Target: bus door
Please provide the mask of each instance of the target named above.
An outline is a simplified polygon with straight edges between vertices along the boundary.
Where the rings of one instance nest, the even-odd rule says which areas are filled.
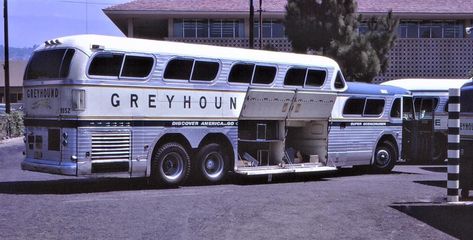
[[[434,110],[436,103],[436,99],[432,97],[414,97],[414,104],[415,120],[411,126],[411,140],[409,148],[409,155],[408,159],[415,162],[431,162],[433,155],[433,148],[432,148],[434,133]],[[405,146],[403,143],[403,147]]]
[[[413,99],[412,97],[403,97],[402,119],[402,152],[401,154],[403,159],[407,161],[412,161],[415,156],[415,149],[416,149],[413,145],[415,139],[417,127],[416,129],[416,123],[414,110]]]

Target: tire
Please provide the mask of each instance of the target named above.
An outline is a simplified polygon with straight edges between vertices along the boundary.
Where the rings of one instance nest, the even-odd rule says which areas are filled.
[[[158,185],[162,185],[170,187],[175,187],[183,184],[188,177],[190,173],[190,158],[185,148],[179,143],[171,142],[172,143],[167,143],[159,147],[153,156],[152,163],[151,174],[151,178],[152,182]]]
[[[433,147],[432,157],[432,161],[435,163],[442,163],[444,162],[446,158],[446,154],[447,150],[445,147],[446,146],[445,143],[443,136],[439,135],[438,135],[434,137],[434,141],[432,145]]]
[[[378,145],[375,151],[373,164],[372,168],[375,173],[387,173],[391,171],[393,169],[397,159],[397,154],[395,150],[396,149],[394,145],[389,141],[384,141],[384,142]]]
[[[216,143],[210,143],[201,148],[197,154],[195,160],[195,165],[194,174],[198,180],[210,183],[216,183],[222,180],[224,177],[228,167],[228,158],[220,145]]]

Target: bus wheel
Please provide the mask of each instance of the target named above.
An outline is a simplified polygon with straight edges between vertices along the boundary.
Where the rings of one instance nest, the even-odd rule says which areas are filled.
[[[219,144],[212,143],[207,145],[200,149],[196,156],[196,164],[197,168],[195,170],[198,178],[211,183],[215,183],[223,179],[226,171],[227,165],[227,159],[226,155]]]
[[[190,159],[188,154],[183,146],[174,142],[170,142],[172,143],[167,143],[158,148],[153,157],[152,161],[151,178],[153,182],[163,184],[167,186],[177,186],[183,183],[187,178],[190,172]]]
[[[373,170],[377,173],[387,173],[391,171],[394,166],[396,161],[396,157],[395,148],[393,144],[389,141],[384,141],[383,143],[378,145],[375,152],[374,157]]]

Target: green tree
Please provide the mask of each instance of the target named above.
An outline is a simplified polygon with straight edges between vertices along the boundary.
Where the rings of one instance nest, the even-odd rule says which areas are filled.
[[[344,73],[347,79],[357,81],[370,82],[379,74],[386,71],[388,64],[387,54],[394,45],[394,41],[396,38],[395,31],[398,24],[398,20],[394,19],[390,11],[385,17],[378,18],[373,17],[363,21],[363,17],[356,12],[357,4],[355,0],[288,0],[286,7],[285,24],[287,37],[291,42],[295,52],[304,53],[311,51],[333,58],[338,62]],[[367,31],[363,33],[359,33],[358,29],[362,21],[366,23],[367,27]]]

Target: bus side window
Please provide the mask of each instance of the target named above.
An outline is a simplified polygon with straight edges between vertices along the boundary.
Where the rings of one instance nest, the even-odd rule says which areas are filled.
[[[396,98],[393,102],[390,114],[391,119],[392,118],[401,118],[401,111],[400,102],[400,98]]]
[[[403,100],[403,120],[413,120],[414,118],[414,114],[413,103],[412,98],[408,97],[404,97]]]
[[[183,80],[189,80],[190,78],[191,73],[194,61],[190,59],[173,59],[168,62],[168,63],[165,69],[164,74],[164,79]]]
[[[122,63],[125,54],[107,53],[101,53],[96,55],[95,55],[89,67],[88,72],[89,75],[102,76],[114,77],[118,77],[121,69]]]
[[[417,119],[431,119],[436,108],[438,103],[438,99],[437,98],[429,97],[428,98],[424,97],[416,97],[414,101],[416,116]]]
[[[249,84],[251,81],[253,76],[255,65],[256,64],[243,64],[239,63],[241,64],[236,64],[231,68],[230,73],[228,78],[228,82],[239,83],[245,83]]]
[[[220,64],[217,62],[201,61],[197,61],[196,59],[194,66],[192,74],[191,80],[202,81],[213,81],[217,76],[219,70]]]
[[[360,115],[360,117],[363,113],[365,102],[365,98],[349,98],[345,103],[343,111],[343,115]]]
[[[385,104],[385,100],[383,99],[367,99],[363,115],[372,116],[378,116],[382,114],[384,109]]]
[[[335,89],[343,89],[345,86],[345,82],[343,77],[340,71],[338,71],[337,74],[334,85]]]
[[[154,64],[154,60],[152,57],[136,56],[127,55],[126,57],[125,55],[125,61],[124,63],[122,72],[120,76],[121,77],[143,78],[148,76],[150,74]]]
[[[308,86],[317,87],[321,87],[324,83],[326,78],[327,72],[324,70],[317,70],[309,69],[307,75],[305,85]]]
[[[286,75],[284,81],[284,85],[291,86],[303,86],[304,84],[305,79],[307,70],[306,68],[290,68],[286,73]]]
[[[257,64],[255,71],[252,83],[261,84],[270,84],[273,82],[276,75],[276,67],[270,66],[258,66]]]

